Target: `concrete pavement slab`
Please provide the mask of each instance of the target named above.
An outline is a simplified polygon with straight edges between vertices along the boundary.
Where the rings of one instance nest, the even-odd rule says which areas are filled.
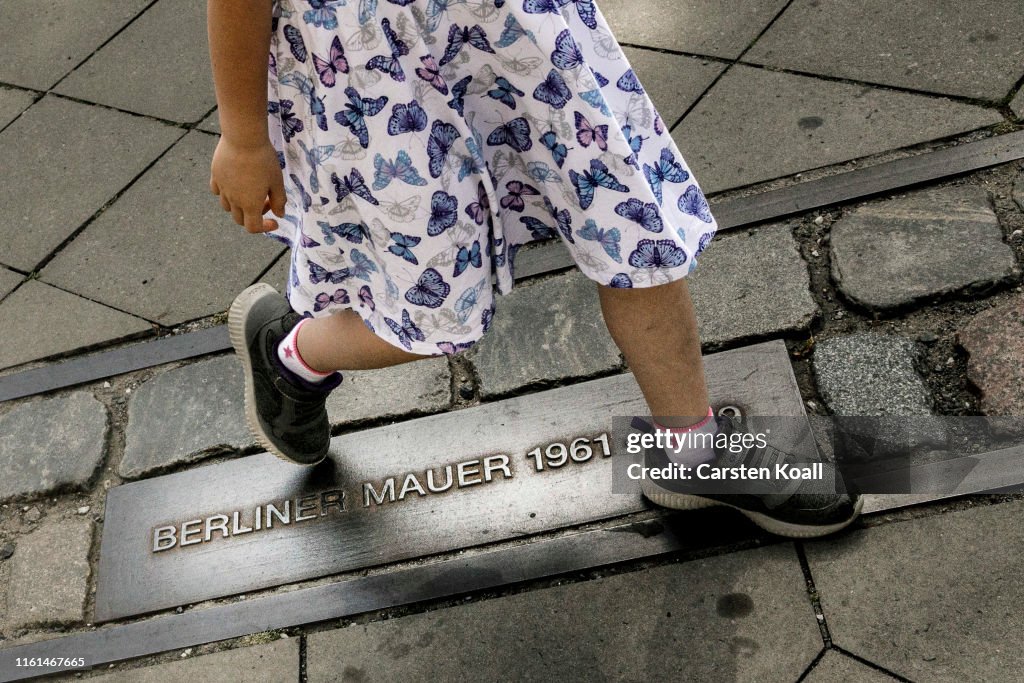
[[[35,0],[5,0],[0,10],[0,45],[4,46],[4,58],[0,63],[0,81],[40,90],[47,90],[133,18],[151,0],[103,0],[99,2],[81,2],[77,0],[52,0],[46,3]]]
[[[5,268],[0,267],[0,300],[7,296],[25,277],[20,274]]]
[[[595,284],[580,272],[575,270],[535,284],[517,286],[510,295],[498,298],[492,327],[482,340],[466,353],[476,369],[480,380],[481,395],[486,398],[505,394],[532,383],[592,375],[617,368],[621,362],[618,350],[604,325]]]
[[[706,88],[726,67],[722,62],[675,55],[657,51],[626,47],[624,53],[667,126],[671,126],[697,99]]]
[[[131,25],[66,78],[55,90],[60,93],[134,112],[180,122],[197,122],[216,104],[213,88],[206,39],[206,3],[195,0],[159,0]]]
[[[996,111],[944,99],[812,78],[735,64],[673,131],[673,136],[706,194],[929,141],[997,123],[1004,119]]]
[[[7,613],[4,620],[6,629],[14,630],[35,624],[54,625],[84,621],[90,574],[89,554],[92,541],[93,521],[85,517],[53,518],[48,519],[32,532],[18,539],[15,553],[9,561],[11,565],[9,581],[5,586],[7,594]]]
[[[6,126],[31,105],[37,94],[28,91],[11,88],[0,87],[0,128]]]
[[[204,119],[197,127],[201,130],[212,133],[220,134],[221,130],[219,122],[219,117],[217,111],[215,110]]]
[[[982,291],[996,283],[1015,276],[1018,270],[1012,249],[1005,243],[1002,229],[983,188],[971,184],[912,192],[897,198],[870,202],[851,210],[831,228],[832,276],[842,293],[853,302],[873,310],[888,310],[959,292]]]
[[[211,654],[191,657],[140,668],[126,669],[86,679],[95,683],[165,683],[173,681],[205,681],[220,683],[291,683],[299,679],[299,638],[283,638],[270,643],[246,647],[240,647]],[[60,680],[73,681],[83,680],[73,677]]]
[[[0,133],[0,168],[11,169],[0,186],[0,204],[5,207],[0,224],[0,241],[4,246],[0,262],[29,271],[143,170],[180,135],[180,131],[160,123],[47,95]]]
[[[648,46],[731,59],[735,59],[786,4],[785,0],[650,0],[640,3],[630,0],[601,0],[600,9],[618,39],[627,44]]]
[[[1024,416],[1024,310],[1024,295],[1018,294],[1002,304],[987,310],[973,317],[969,323],[956,334],[959,342],[969,355],[968,378],[981,393],[982,405],[985,415]]]
[[[250,235],[232,221],[209,191],[209,165],[216,142],[210,135],[192,131],[69,245],[41,272],[42,279],[167,326],[226,310],[237,293],[250,284],[281,253],[280,243],[260,235]]]
[[[804,680],[805,683],[848,683],[852,682],[861,683],[894,683],[897,679],[887,674],[872,668],[852,658],[833,650],[829,650]]]
[[[30,361],[68,352],[107,341],[126,337],[152,329],[149,322],[34,280],[29,280],[0,303],[0,329],[4,329],[5,343],[0,349],[0,368],[10,367]]]
[[[275,261],[273,266],[258,281],[269,284],[283,294],[286,290],[287,281],[290,271],[291,255],[291,251],[286,251]]]
[[[969,3],[927,0],[892,2],[888,0],[860,0],[856,2],[821,2],[817,0],[795,0],[744,57],[744,60],[778,67],[912,89],[996,101],[1002,99],[1023,73],[1021,38],[1024,33],[1024,15],[1019,4],[1002,0],[975,0]]]
[[[243,400],[244,381],[240,365],[233,354],[197,362],[165,372],[147,381],[134,391],[129,402],[124,455],[118,467],[118,473],[124,478],[138,478],[162,467],[189,462],[218,447],[238,449],[255,444],[246,423]]]
[[[63,396],[17,404],[0,417],[0,469],[5,474],[0,481],[0,500],[23,495],[38,495],[65,488],[81,489],[89,482],[104,457],[108,427],[107,409],[87,391],[77,391]]]
[[[1024,625],[1019,607],[1024,598],[1024,585],[1020,581],[1020,555],[1016,551],[1024,542],[1024,501],[1014,501],[905,521],[858,531],[833,540],[822,540],[806,546],[808,563],[834,643],[905,678],[922,681],[951,682],[1012,680],[1024,664],[1024,652],[1014,636]]]
[[[690,288],[698,318],[702,343],[725,343],[745,338],[771,335],[808,328],[818,309],[810,293],[810,280],[807,268],[787,225],[769,225],[756,230],[716,238],[699,260],[698,267],[689,277]]]
[[[551,681],[659,680],[793,682],[823,647],[795,552],[786,544],[660,567],[457,606],[416,615],[313,634],[307,639],[307,669],[309,683],[363,680],[512,680]]]

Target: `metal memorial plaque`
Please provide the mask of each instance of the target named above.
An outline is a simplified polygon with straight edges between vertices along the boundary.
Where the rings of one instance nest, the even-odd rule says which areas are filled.
[[[261,454],[115,487],[108,493],[98,573],[95,620],[104,621],[200,601],[521,536],[634,512],[646,507],[639,494],[611,494],[610,432],[613,415],[645,414],[647,410],[632,375],[625,374],[335,437],[328,460],[314,468],[303,468]],[[713,403],[743,405],[755,414],[802,415],[804,410],[783,342],[769,342],[705,358]],[[553,460],[544,454],[550,444],[563,444],[575,457]]]

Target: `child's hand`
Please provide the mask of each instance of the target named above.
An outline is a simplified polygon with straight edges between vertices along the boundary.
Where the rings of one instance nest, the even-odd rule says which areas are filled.
[[[214,154],[211,166],[210,188],[212,193],[219,196],[221,205],[225,211],[231,212],[235,221],[251,233],[269,232],[278,228],[277,221],[263,218],[263,214],[270,210],[279,217],[284,217],[285,197],[283,179],[276,152],[269,141],[252,146],[238,146],[222,136]]]

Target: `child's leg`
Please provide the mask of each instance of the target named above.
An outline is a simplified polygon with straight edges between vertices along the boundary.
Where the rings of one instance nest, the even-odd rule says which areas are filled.
[[[669,284],[648,288],[618,289],[599,286],[603,315],[613,338],[625,356],[659,426],[672,428],[675,433],[696,431],[714,435],[723,427],[730,431],[729,420],[721,424],[708,416],[708,400],[695,314],[684,278]],[[688,481],[644,479],[640,482],[642,492],[655,504],[678,509],[691,509],[713,505],[726,505],[737,509],[761,527],[773,533],[791,537],[806,538],[829,534],[848,526],[860,513],[862,501],[859,497],[836,493],[829,481],[803,481],[795,491],[767,494],[768,489],[751,489],[749,494],[740,496],[695,491]],[[719,461],[728,466],[744,462],[749,453],[730,456],[713,447],[689,445],[675,452],[648,450],[645,462],[656,469],[674,463],[692,466]],[[758,449],[749,451],[764,462],[763,456],[782,454],[776,449]],[[835,471],[836,480],[841,483],[841,475]]]
[[[341,370],[358,370],[382,368],[430,357],[407,352],[385,341],[369,330],[356,312],[349,309],[332,315],[307,321],[301,327],[297,334],[297,346],[302,359],[307,365],[319,372],[331,372]]]
[[[704,420],[708,413],[709,403],[695,313],[685,278],[668,284],[642,288],[615,288],[598,285],[604,319],[613,339],[623,354],[641,389],[652,414],[666,427],[686,427]]]

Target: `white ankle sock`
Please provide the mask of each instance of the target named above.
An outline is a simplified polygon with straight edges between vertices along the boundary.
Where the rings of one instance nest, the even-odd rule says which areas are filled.
[[[681,428],[675,428],[665,427],[654,421],[655,428],[661,432],[668,432],[671,436],[669,443],[670,447],[665,449],[665,453],[672,462],[682,465],[693,466],[712,461],[716,456],[713,445],[718,428],[713,411],[710,407],[707,416],[703,421],[689,427]]]
[[[291,330],[289,334],[278,343],[277,349],[278,357],[285,367],[306,381],[313,383],[320,383],[335,373],[326,373],[317,371],[308,366],[302,359],[297,347],[297,336],[300,329],[309,319],[307,318],[302,320]]]

